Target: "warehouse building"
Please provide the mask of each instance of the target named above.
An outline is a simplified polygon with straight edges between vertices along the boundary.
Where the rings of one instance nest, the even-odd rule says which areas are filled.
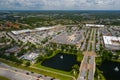
[[[103,36],[104,44],[106,49],[113,50],[120,50],[120,37],[110,36]]]
[[[90,27],[99,28],[104,28],[105,26],[105,25],[93,24],[86,24],[86,27]]]

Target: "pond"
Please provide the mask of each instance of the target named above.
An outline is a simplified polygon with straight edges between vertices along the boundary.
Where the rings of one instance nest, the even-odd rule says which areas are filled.
[[[70,54],[66,54],[60,53],[55,56],[51,58],[44,61],[43,60],[42,66],[44,66],[52,68],[61,70],[66,71],[71,71],[72,69],[72,65],[73,67],[75,63],[76,64],[80,65],[80,62],[77,62],[77,56]]]
[[[110,62],[106,62],[102,63],[102,64],[99,68],[102,72],[103,70],[103,75],[105,76],[106,80],[120,80],[120,62],[116,62],[108,61]]]

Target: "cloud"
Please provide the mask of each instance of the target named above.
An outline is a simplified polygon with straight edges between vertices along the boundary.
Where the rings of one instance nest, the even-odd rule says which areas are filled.
[[[120,1],[118,0],[0,0],[0,10],[8,9],[9,10],[102,10],[106,9],[113,10],[119,10],[120,8]]]

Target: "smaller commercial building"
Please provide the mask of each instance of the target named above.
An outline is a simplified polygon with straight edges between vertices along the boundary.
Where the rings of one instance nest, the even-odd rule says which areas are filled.
[[[120,37],[110,36],[103,36],[104,44],[106,49],[113,50],[120,50]]]
[[[4,51],[10,53],[15,53],[20,51],[22,49],[20,47],[16,46],[13,47],[7,50]]]
[[[24,55],[20,57],[23,59],[32,61],[35,60],[39,55],[39,53],[33,52],[29,52]]]

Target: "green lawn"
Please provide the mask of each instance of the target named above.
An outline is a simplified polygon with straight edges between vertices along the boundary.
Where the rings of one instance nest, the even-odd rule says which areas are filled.
[[[77,61],[80,62],[83,60],[83,56],[85,55],[81,54],[84,52],[80,52],[78,53],[77,54]]]
[[[94,39],[94,31],[93,29],[92,38],[92,42]]]
[[[93,47],[91,42],[90,45],[90,51],[92,51],[92,47]]]
[[[47,67],[43,66],[42,65],[38,63],[38,64],[33,65],[35,66],[35,67],[43,69],[52,71],[57,72],[64,74],[71,75],[72,76],[70,72],[68,72],[60,70]]]
[[[43,74],[43,75],[47,75],[48,76],[54,77],[60,79],[60,80],[73,80],[73,78],[72,77],[69,77],[72,76],[70,75],[70,72],[63,72],[64,71],[54,70],[56,73],[53,73],[54,72],[44,71],[47,70],[48,68],[42,67],[42,66],[39,66],[41,68],[46,70],[36,69],[36,68],[32,68],[32,67],[24,67],[24,66],[20,66],[20,65],[18,65],[10,61],[8,61],[3,59],[0,59],[0,61],[5,63],[11,66],[16,67],[16,68],[21,68],[21,69],[28,70],[28,71],[33,71],[33,72],[36,72],[36,73]],[[66,74],[70,76],[66,76],[64,74]],[[63,75],[60,74],[59,73],[63,73]],[[53,70],[53,69],[49,69],[49,70]],[[57,75],[56,73],[58,73]],[[56,71],[57,71],[57,72]]]
[[[0,80],[11,80],[5,77],[1,76],[0,76]]]
[[[53,68],[46,67],[41,65],[41,64],[38,63],[38,64],[35,64],[33,67],[39,68],[40,69],[48,70],[48,71],[46,71],[47,73],[45,73],[50,75],[54,77],[56,76],[60,76],[60,78],[61,80],[72,80],[72,78],[69,77],[68,76],[72,76],[71,72],[62,71],[63,70],[53,69]],[[53,72],[52,75],[51,75],[51,70]],[[53,74],[54,72],[56,73],[57,72],[58,74]],[[68,75],[67,77],[65,75]],[[61,76],[60,74],[62,74]],[[49,73],[50,73],[50,74]],[[54,76],[53,75],[54,75]],[[64,76],[63,75],[64,75]]]
[[[116,59],[118,60],[111,60],[115,62],[120,62],[120,59]]]

